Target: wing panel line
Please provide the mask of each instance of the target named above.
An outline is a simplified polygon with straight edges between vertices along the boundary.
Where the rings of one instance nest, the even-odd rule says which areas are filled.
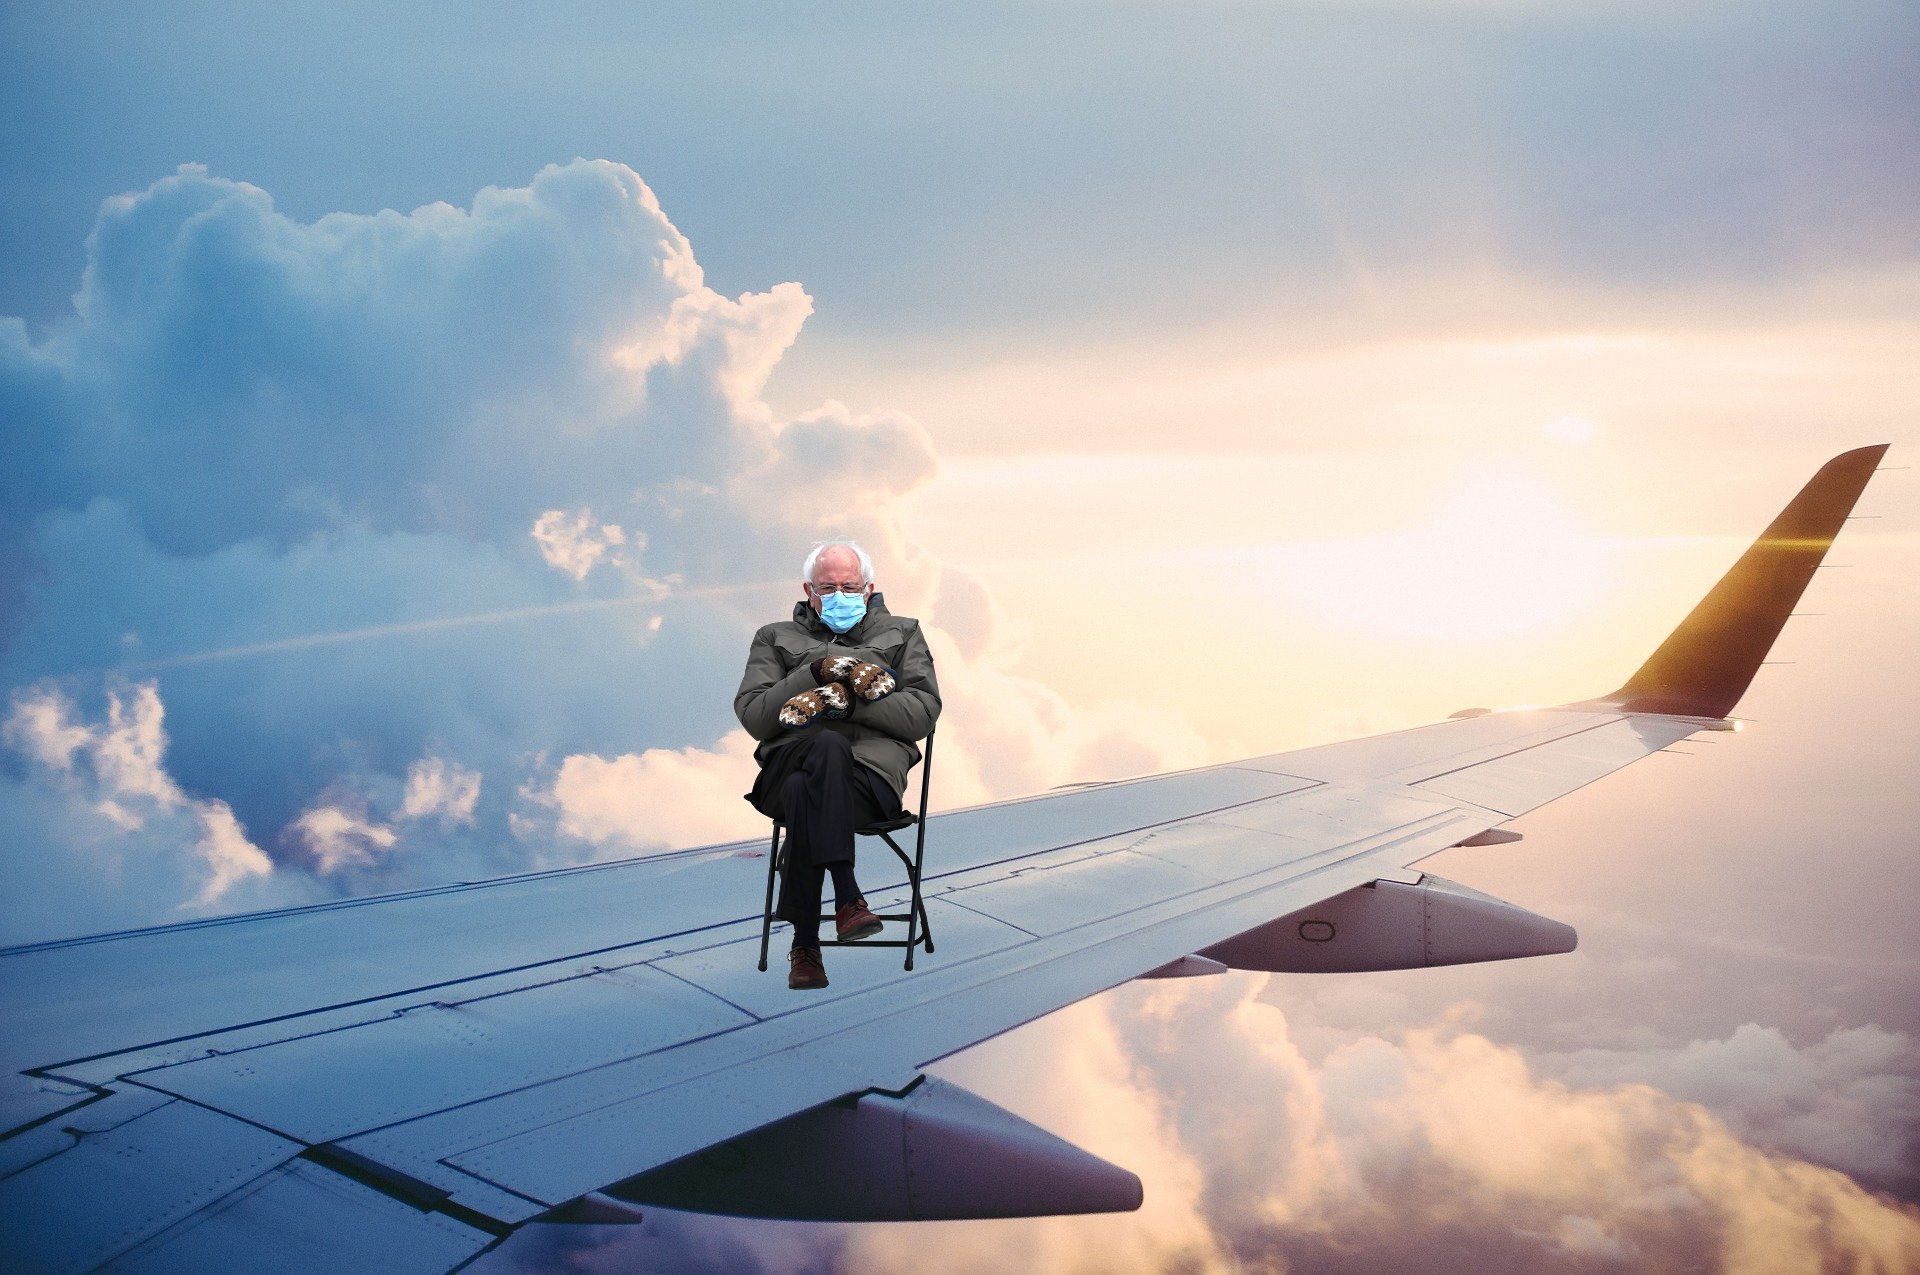
[[[891,983],[851,993],[831,1003],[836,1009],[852,1008],[870,1011],[856,1018],[844,1016],[818,1039],[859,1031],[892,1016],[912,1012],[949,993],[925,987],[925,983],[955,984],[967,973],[966,986],[984,981],[977,968],[988,962],[1005,963],[1010,956],[1025,954],[1014,969],[993,970],[989,978],[1003,978],[1026,966],[1058,958],[1058,952],[1041,952],[1039,948],[1092,948],[1106,943],[1107,934],[1088,939],[1089,931],[1148,929],[1169,919],[1200,915],[1367,856],[1387,852],[1456,823],[1473,821],[1477,816],[1446,808],[1417,820],[1288,862],[1262,869],[1241,878],[1157,904],[1189,903],[1175,915],[1144,927],[1120,925],[1125,917],[1102,918],[1046,938],[1017,944],[936,970],[930,968],[924,981],[917,975],[913,989]],[[712,1067],[661,1080],[644,1090],[630,1092],[621,1102],[638,1099],[742,1064],[724,1061]],[[764,1026],[801,1024],[812,1007],[804,1007],[760,1021]],[[650,1055],[657,1059],[678,1051],[678,1046]],[[601,1065],[597,1070],[625,1066],[625,1060]],[[731,1029],[735,1032],[753,1032],[758,1023]],[[914,1000],[908,1005],[892,1004],[910,993]],[[551,1121],[551,1117],[524,1126],[531,1130]],[[1206,898],[1200,906],[1191,906],[1195,894]],[[594,1109],[593,1104],[579,1108],[576,1114]],[[1311,859],[1323,860],[1301,869]]]
[[[715,990],[701,985],[666,967],[662,961],[657,959],[638,964],[658,971],[718,1000],[745,1015],[756,1023],[767,1021],[766,1017],[753,1011]],[[741,1030],[754,1024],[736,1024],[726,1030]],[[675,1048],[677,1044],[662,1047]]]
[[[1539,740],[1487,757],[1465,762],[1450,769],[1423,775],[1417,780],[1396,781],[1401,787],[1413,787],[1481,766],[1488,765],[1513,756],[1551,746],[1593,731],[1605,728],[1625,719],[1624,716],[1614,716],[1555,736],[1547,740]]]
[[[753,915],[730,917],[671,933],[652,935],[630,941],[461,976],[289,1012],[236,1022],[185,1034],[140,1042],[23,1069],[32,1075],[41,1075],[122,1055],[294,1020],[311,1015],[370,1005],[400,997],[409,997],[487,978],[524,972],[549,966],[724,929],[758,917]],[[1118,836],[1132,835],[1149,829],[1200,818],[1260,802],[1275,800],[1323,786],[1322,782],[1291,775],[1273,777],[1299,779],[1301,787],[1177,815],[1128,828],[1103,832],[1098,835],[1036,849],[1025,854],[949,870],[945,873],[927,873],[924,879],[931,882],[959,873],[997,866]],[[203,924],[227,923],[273,916],[288,912],[334,908],[333,903],[300,909],[285,909],[280,912],[258,913],[162,928],[195,928]],[[90,936],[86,939],[62,940],[29,948],[6,949],[0,955],[63,946],[154,931],[128,931],[121,934]],[[361,900],[341,901],[347,903],[368,904],[412,895],[390,895]],[[596,864],[577,869],[560,869],[560,873],[618,866],[622,864]],[[410,892],[414,894],[444,893],[467,887],[445,887],[437,890]],[[679,857],[697,852],[687,851],[674,856],[652,856],[648,858]],[[876,888],[889,889],[900,883],[889,883]],[[930,825],[941,816],[930,818]],[[525,878],[502,878],[507,881]],[[556,874],[525,874],[532,876]],[[630,864],[640,860],[623,861]]]
[[[899,1004],[899,993],[860,1008],[852,996],[838,1003],[867,1010],[857,1019],[844,1017],[825,1032],[770,1044],[767,1053],[780,1052],[793,1067],[784,1066],[777,1082],[809,1090],[784,1096],[807,1106],[836,1097],[839,1092],[812,1094],[819,1085],[798,1072],[820,1072],[844,1079],[868,1076],[875,1068],[869,1049],[858,1043],[874,1030],[903,1040],[914,1037],[915,1020],[938,1029],[914,1069],[1137,976],[1138,968],[1115,974],[1110,959],[1100,960],[1117,931],[1132,936],[1155,935],[1171,951],[1170,933],[1186,951],[1229,933],[1221,932],[1222,913],[1238,910],[1248,914],[1233,921],[1234,933],[1292,909],[1261,902],[1261,897],[1302,880],[1334,871],[1347,862],[1376,858],[1477,816],[1453,809],[1362,839],[1373,844],[1333,848],[1323,854],[1349,853],[1299,872],[1299,863],[1280,865],[1205,893],[1203,902],[1142,926],[1123,927],[1110,919],[1002,951],[990,976],[1028,1000],[1008,1016],[1005,998],[993,998],[994,1027],[983,1036],[961,1025],[959,1011],[978,1002],[959,994],[984,982],[977,969],[963,982],[951,976],[941,979],[947,990],[919,992],[911,1004]],[[633,1077],[618,1096],[592,1093],[506,1121],[480,1138],[441,1155],[448,1167],[494,1183],[499,1175],[489,1168],[512,1142],[563,1136],[561,1125],[622,1109],[635,1112],[670,1091],[695,1086],[712,1094],[712,1103],[700,1102],[704,1119],[725,1124],[723,1093],[738,1093],[728,1085],[766,1086],[769,1077],[746,1078],[766,1054],[755,1057],[682,1058],[678,1076]],[[1039,965],[1068,969],[1092,963],[1101,972],[1072,982],[1064,989],[1041,991],[1017,976]],[[651,1164],[637,1164],[582,1191],[687,1154],[675,1144]],[[799,1067],[796,1052],[826,1051],[819,1067]],[[711,1145],[717,1129],[699,1130],[700,1145]],[[805,1022],[770,1020],[765,1030],[777,1023],[799,1029]],[[523,1182],[516,1190],[541,1192],[542,1187]],[[728,1138],[758,1125],[732,1126]],[[1149,957],[1165,955],[1135,943]]]

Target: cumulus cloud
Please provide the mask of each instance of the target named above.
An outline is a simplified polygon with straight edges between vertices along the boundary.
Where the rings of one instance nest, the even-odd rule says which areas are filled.
[[[64,933],[75,916],[99,925],[180,918],[272,896],[258,887],[273,874],[273,862],[249,837],[229,806],[218,799],[190,797],[165,768],[168,744],[162,703],[154,683],[114,683],[105,690],[105,720],[86,722],[71,699],[55,685],[41,684],[14,693],[0,738],[26,764],[23,776],[0,780],[0,828],[6,831],[4,936],[15,942]]]
[[[72,773],[76,754],[95,739],[94,731],[66,719],[73,707],[55,688],[43,687],[36,691],[15,696],[8,718],[0,729],[0,739],[24,753],[47,770],[64,775]],[[121,706],[116,698],[113,709],[117,714]]]
[[[399,837],[390,827],[374,822],[361,813],[334,804],[323,804],[303,812],[288,828],[288,836],[310,853],[321,875],[332,875],[352,866],[373,866],[381,852],[392,849]]]
[[[784,418],[763,399],[764,384],[812,311],[797,283],[730,298],[708,288],[690,247],[636,173],[616,163],[582,160],[541,170],[526,187],[483,189],[469,204],[294,221],[262,189],[191,166],[101,207],[74,313],[34,340],[20,322],[0,323],[0,406],[18,468],[0,493],[0,686],[99,685],[103,674],[151,678],[165,689],[172,775],[227,807],[292,874],[327,892],[396,887],[729,836],[745,826],[751,765],[729,707],[752,629],[788,610],[794,562],[822,534],[858,535],[876,556],[894,610],[927,617],[953,710],[939,787],[947,805],[1198,759],[1199,742],[1181,722],[1076,706],[1013,674],[989,598],[914,544],[898,501],[937,469],[931,439],[910,417],[831,401]],[[44,774],[84,748],[67,725],[30,734]],[[151,771],[151,742],[123,732],[124,762],[121,786]]]
[[[1909,1270],[1920,1260],[1920,1210],[1865,1190],[1837,1171],[1750,1143],[1704,1107],[1638,1083],[1567,1084],[1538,1075],[1521,1053],[1476,1031],[1461,1013],[1387,1034],[1350,1030],[1317,1062],[1298,1046],[1286,1015],[1260,997],[1263,976],[1232,976],[1130,986],[939,1063],[935,1069],[1144,1176],[1148,1202],[1137,1214],[1011,1222],[812,1227],[655,1213],[638,1233],[609,1230],[573,1236],[535,1228],[495,1254],[493,1269],[617,1269],[635,1263],[704,1269],[811,1270],[917,1269],[935,1273],[1001,1269],[1206,1271],[1245,1270],[1520,1269]]]
[[[550,510],[543,513],[534,521],[531,533],[546,563],[581,582],[613,550],[628,543],[628,537],[620,525],[610,523],[592,527],[590,510],[582,508],[574,511]],[[634,548],[645,548],[643,539]]]
[[[1781,1030],[1748,1022],[1722,1040],[1691,1040],[1676,1048],[1582,1050],[1546,1060],[1557,1075],[1574,1084],[1641,1083],[1709,1108],[1739,1137],[1878,1181],[1894,1180],[1912,1172],[1909,1132],[1920,1126],[1920,1076],[1912,1038],[1872,1024],[1838,1029],[1807,1045],[1798,1047]]]
[[[1522,1052],[1535,1076],[1576,1089],[1643,1084],[1704,1108],[1743,1141],[1841,1171],[1871,1187],[1913,1201],[1920,1189],[1920,1067],[1907,1012],[1911,971],[1902,965],[1883,968],[1755,941],[1732,945],[1693,930],[1652,928],[1642,918],[1599,915],[1545,903],[1542,910],[1578,923],[1582,950],[1559,958],[1427,971],[1417,977],[1391,973],[1270,981],[1262,996],[1284,1014],[1290,1037],[1316,1066],[1357,1036],[1398,1037],[1440,1020],[1471,1028]],[[1546,866],[1535,862],[1520,869],[1529,878]]]
[[[400,814],[403,819],[416,820],[432,816],[451,823],[472,823],[479,798],[483,777],[477,772],[436,756],[427,756],[414,763],[408,771]]]
[[[1451,1249],[1469,1266],[1525,1265],[1548,1254],[1665,1268],[1698,1264],[1720,1269],[1807,1269],[1832,1264],[1893,1271],[1920,1257],[1920,1214],[1865,1191],[1843,1174],[1749,1143],[1703,1107],[1638,1083],[1578,1085],[1542,1077],[1521,1052],[1471,1029],[1473,1015],[1458,1013],[1387,1035],[1351,1030],[1315,1064],[1298,1048],[1284,1013],[1259,998],[1258,980],[1231,979],[1205,989],[1131,989],[1116,1010],[1156,1089],[1173,1096],[1183,1144],[1209,1167],[1210,1214],[1242,1254],[1267,1253],[1318,1267],[1357,1268],[1420,1264],[1419,1253]]]
[[[752,779],[753,740],[744,731],[734,730],[714,749],[651,749],[610,758],[588,754],[567,756],[538,800],[551,808],[558,833],[604,850],[630,852],[714,843],[750,837],[763,830],[766,820],[741,799]]]

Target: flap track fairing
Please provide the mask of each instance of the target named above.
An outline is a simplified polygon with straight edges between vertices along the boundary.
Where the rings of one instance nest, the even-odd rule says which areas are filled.
[[[1202,950],[1200,954],[1238,969],[1277,972],[1364,972],[1461,964],[1570,952],[1578,939],[1572,927],[1442,878],[1423,873],[1416,883],[1378,879]]]
[[[956,1085],[925,1076],[902,1094],[869,1092],[825,1104],[607,1189],[607,1195],[636,1204],[740,1216],[817,1221],[963,1220],[1129,1211],[1139,1208],[1144,1190],[1136,1175],[1075,1146]]]

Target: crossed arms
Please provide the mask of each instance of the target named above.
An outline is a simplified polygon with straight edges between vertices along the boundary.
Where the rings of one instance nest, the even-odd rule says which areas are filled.
[[[860,726],[905,742],[917,741],[930,733],[942,707],[930,650],[918,625],[909,623],[893,672],[894,687],[869,700],[841,679],[830,679],[824,685],[841,687],[848,706],[845,715]],[[777,626],[769,625],[757,631],[749,651],[745,672],[734,702],[737,719],[757,741],[764,742],[796,727],[781,719],[782,708],[798,695],[823,689],[815,671],[819,661],[802,662],[788,672],[773,636]],[[800,726],[810,725],[819,718],[811,717]]]

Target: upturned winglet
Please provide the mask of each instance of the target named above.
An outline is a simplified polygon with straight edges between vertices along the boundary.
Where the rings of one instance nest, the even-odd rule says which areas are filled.
[[[1626,711],[1721,718],[1729,714],[1745,692],[1888,447],[1884,444],[1851,450],[1828,461],[1621,689],[1604,698]]]

